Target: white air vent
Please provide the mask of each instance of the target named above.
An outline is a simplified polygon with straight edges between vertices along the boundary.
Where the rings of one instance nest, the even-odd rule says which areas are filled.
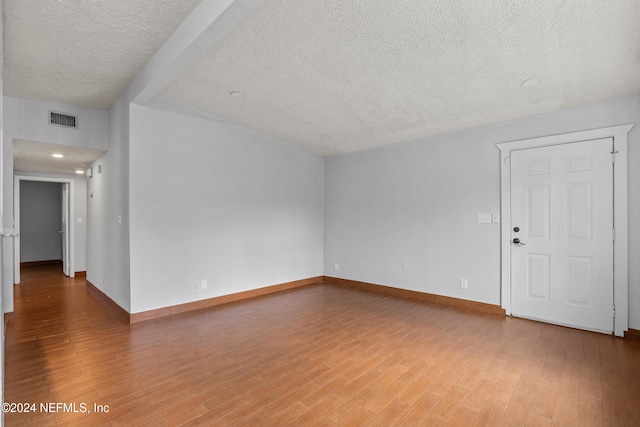
[[[77,128],[77,120],[76,116],[66,114],[52,111],[49,111],[49,124],[73,128]]]

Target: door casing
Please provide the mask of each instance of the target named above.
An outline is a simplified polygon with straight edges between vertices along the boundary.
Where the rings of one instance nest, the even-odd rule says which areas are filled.
[[[71,277],[70,258],[70,246],[69,235],[70,225],[69,223],[71,218],[70,211],[70,185],[67,183],[63,183],[61,188],[62,206],[62,227],[61,233],[63,234],[62,241],[62,249],[63,271],[67,277]]]
[[[501,307],[505,310],[507,315],[511,315],[511,246],[510,241],[511,231],[511,174],[510,155],[512,151],[539,147],[573,143],[588,140],[613,137],[615,155],[614,174],[614,227],[615,231],[614,250],[614,297],[615,311],[614,334],[622,337],[628,329],[628,224],[627,179],[627,136],[634,124],[616,126],[589,130],[508,142],[496,144],[500,151],[501,159],[501,299]]]

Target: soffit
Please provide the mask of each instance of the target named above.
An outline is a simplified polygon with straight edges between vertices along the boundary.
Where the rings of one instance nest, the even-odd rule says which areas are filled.
[[[13,166],[15,171],[47,173],[52,173],[73,174],[77,170],[85,170],[94,161],[106,153],[103,151],[92,149],[17,139],[13,139]],[[64,158],[52,158],[53,153],[63,154]]]

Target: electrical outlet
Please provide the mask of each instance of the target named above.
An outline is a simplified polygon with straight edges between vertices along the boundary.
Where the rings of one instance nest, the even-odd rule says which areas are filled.
[[[206,290],[208,285],[207,280],[202,280],[201,283],[201,288]]]
[[[460,287],[463,289],[468,289],[468,280],[466,279],[460,279]]]
[[[336,262],[334,265],[334,269],[337,271],[338,270],[340,270],[340,266],[339,263]]]
[[[194,291],[196,291],[200,289],[200,285],[199,281],[195,280],[191,282],[191,289]]]

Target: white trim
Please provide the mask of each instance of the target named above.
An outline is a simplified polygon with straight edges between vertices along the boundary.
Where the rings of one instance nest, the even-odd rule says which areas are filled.
[[[75,277],[75,196],[74,179],[66,178],[57,178],[33,176],[14,175],[14,216],[15,232],[19,235],[14,238],[14,284],[20,284],[20,235],[19,237],[20,227],[20,181],[27,181],[65,183],[69,184],[69,219],[68,223],[69,229],[68,237],[69,259],[69,277]]]
[[[628,184],[627,171],[627,134],[634,127],[634,123],[616,126],[569,133],[496,144],[501,153],[501,269],[501,307],[505,310],[507,315],[511,315],[511,252],[510,248],[511,212],[511,171],[509,161],[511,151],[605,138],[613,138],[616,155],[616,161],[614,167],[614,227],[616,231],[616,238],[614,242],[614,302],[616,309],[614,332],[616,336],[623,336],[628,329],[628,225],[627,188]]]

